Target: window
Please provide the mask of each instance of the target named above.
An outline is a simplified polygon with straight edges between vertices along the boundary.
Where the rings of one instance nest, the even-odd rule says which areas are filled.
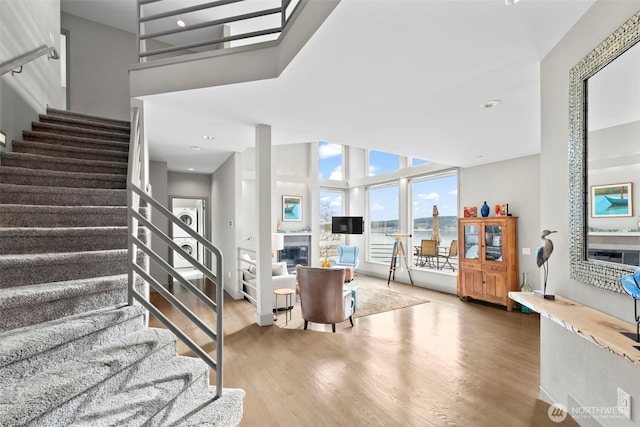
[[[394,242],[393,238],[386,236],[387,233],[399,233],[399,184],[390,185],[368,188],[367,191],[369,230],[369,260],[372,262],[379,262],[390,263]]]
[[[410,166],[416,166],[424,164],[428,164],[429,162],[430,161],[418,158],[411,158],[411,162]]]
[[[321,190],[319,193],[319,206],[320,208],[319,223],[321,231],[319,242],[320,247],[319,252],[322,259],[337,258],[337,248],[342,242],[342,237],[331,233],[332,216],[342,216],[344,213],[344,191],[336,190]]]
[[[344,175],[343,170],[343,147],[342,145],[327,143],[329,142],[320,141],[318,145],[319,151],[319,167],[320,179],[337,180],[343,180]]]
[[[410,185],[412,209],[412,221],[413,225],[412,236],[412,242],[413,246],[419,246],[422,239],[433,239],[433,218],[434,206],[437,206],[439,235],[440,241],[439,246],[448,248],[453,240],[457,240],[458,192],[458,177],[455,173],[443,176],[418,178],[411,181]]]
[[[379,175],[380,174],[395,171],[399,169],[399,155],[378,151],[370,150],[369,153],[369,176]]]

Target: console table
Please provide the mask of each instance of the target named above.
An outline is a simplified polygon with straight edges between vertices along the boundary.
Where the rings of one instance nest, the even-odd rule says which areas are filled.
[[[509,292],[509,297],[515,301],[526,306],[583,338],[614,354],[630,361],[635,364],[640,365],[640,343],[622,334],[626,333],[635,336],[635,325],[626,322],[570,300],[556,295],[554,300],[544,299],[535,295],[531,292]]]

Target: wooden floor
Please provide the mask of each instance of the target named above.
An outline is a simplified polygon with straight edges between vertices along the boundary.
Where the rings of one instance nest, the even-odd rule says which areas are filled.
[[[255,324],[255,307],[249,303],[225,298],[225,327],[224,386],[245,389],[243,426],[577,426],[572,419],[559,423],[552,422],[547,415],[548,406],[537,399],[539,383],[539,317],[535,314],[509,313],[505,308],[476,302],[462,302],[455,296],[397,283],[390,283],[393,289],[428,299],[429,303],[355,319],[353,329],[348,321],[336,326],[337,333],[330,333],[330,326],[310,325],[311,330],[303,331],[298,302],[287,330],[278,326],[260,327]],[[184,323],[158,294],[152,294],[153,302],[178,323]],[[213,352],[216,346],[198,333],[192,333],[192,337],[205,345],[207,351]],[[190,306],[206,318],[196,302],[190,302]],[[284,314],[279,312],[278,325],[284,326]],[[374,280],[380,286],[387,286],[386,280]],[[200,285],[203,290],[211,292],[210,285]],[[370,278],[356,278],[355,283]]]

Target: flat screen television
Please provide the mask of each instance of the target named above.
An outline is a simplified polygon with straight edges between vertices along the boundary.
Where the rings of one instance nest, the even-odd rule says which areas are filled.
[[[332,234],[363,234],[363,228],[364,222],[362,216],[332,216]]]

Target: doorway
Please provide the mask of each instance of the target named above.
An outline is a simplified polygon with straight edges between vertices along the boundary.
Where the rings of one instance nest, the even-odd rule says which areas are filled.
[[[207,199],[177,196],[170,196],[171,212],[178,217],[182,222],[198,234],[204,237],[207,236],[206,215]],[[171,238],[184,250],[194,258],[206,266],[208,265],[208,256],[206,256],[203,245],[181,228],[172,224],[171,227]],[[191,265],[189,261],[179,254],[172,250],[170,250],[171,265],[183,276],[188,279],[198,278],[202,278],[202,273]],[[170,283],[174,280],[169,277]]]

